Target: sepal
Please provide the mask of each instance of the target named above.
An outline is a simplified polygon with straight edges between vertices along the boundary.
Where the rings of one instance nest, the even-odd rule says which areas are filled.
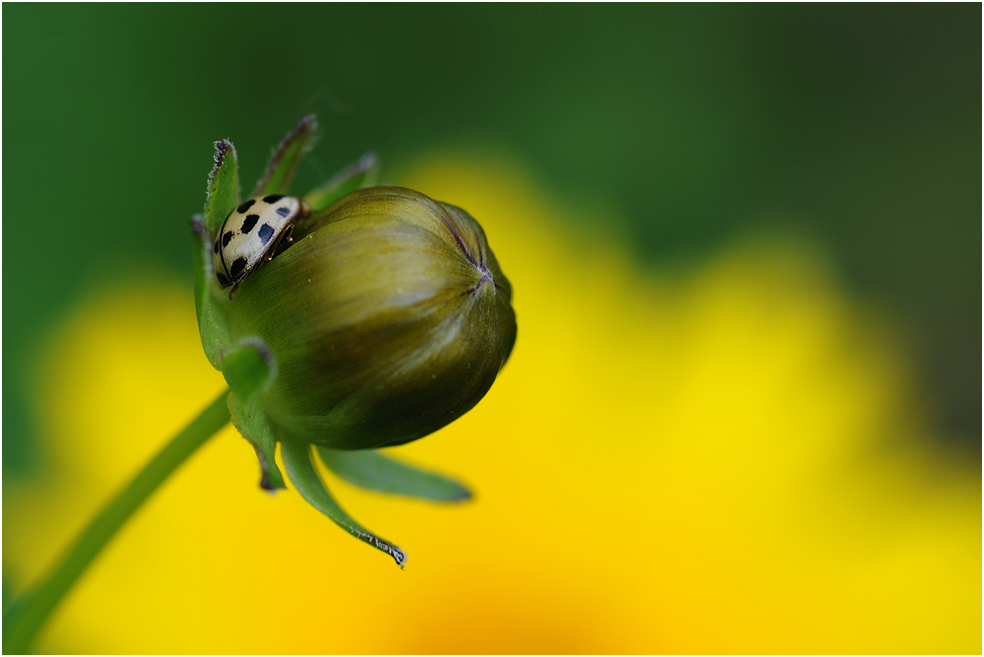
[[[222,352],[221,370],[232,391],[245,403],[249,404],[257,393],[262,391],[271,384],[276,375],[276,361],[269,349],[259,338],[245,338],[229,349]]]
[[[322,210],[346,195],[357,190],[375,185],[378,181],[380,164],[376,154],[371,152],[366,154],[357,162],[351,165],[334,176],[325,183],[310,192],[305,196],[305,200],[314,211]]]
[[[279,145],[272,155],[263,175],[257,184],[252,196],[258,196],[270,194],[286,194],[289,189],[290,183],[302,159],[311,146],[317,127],[317,122],[314,115],[308,115],[303,117]]]
[[[393,495],[398,495],[438,502],[462,502],[472,498],[471,492],[462,484],[446,477],[411,466],[372,450],[345,451],[318,446],[318,452],[324,464],[341,479],[360,488]]]
[[[282,443],[282,455],[287,474],[291,482],[306,501],[329,518],[339,526],[357,538],[390,555],[402,569],[407,561],[407,554],[396,545],[377,536],[363,527],[348,515],[335,501],[320,478],[314,466],[312,448],[309,443],[285,439]]]
[[[261,468],[261,488],[270,491],[286,488],[283,476],[277,465],[275,456],[276,446],[276,430],[257,403],[246,405],[241,402],[236,393],[229,394],[228,403],[232,422],[241,435],[251,444],[256,452]]]
[[[232,391],[229,397],[229,410],[234,425],[255,450],[261,466],[261,479],[260,486],[266,490],[285,488],[284,480],[276,464],[275,453],[277,438],[277,430],[264,413],[258,401],[258,395],[268,387],[276,376],[276,360],[263,342],[256,338],[246,338],[222,354],[222,372]]]
[[[196,311],[203,348],[210,363],[215,369],[221,369],[222,351],[226,348],[230,341],[226,320],[218,299],[213,293],[213,286],[217,285],[212,267],[211,250],[211,241],[202,215],[194,215],[191,221],[193,252],[194,287]]]
[[[237,155],[233,145],[228,139],[215,142],[214,164],[208,178],[207,196],[204,214],[204,223],[209,236],[215,236],[225,219],[239,204],[240,185],[239,180]]]

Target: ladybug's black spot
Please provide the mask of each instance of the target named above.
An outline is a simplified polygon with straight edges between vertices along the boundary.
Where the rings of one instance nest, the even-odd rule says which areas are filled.
[[[224,247],[228,246],[228,245],[231,240],[234,234],[230,231],[224,234],[222,238],[222,246]]]
[[[237,210],[240,214],[244,214],[248,209],[254,205],[255,201],[256,200],[250,199],[240,205]]]
[[[229,282],[226,276],[222,272],[217,272],[217,278],[221,286],[225,287],[229,285]]]
[[[268,224],[263,224],[258,231],[258,235],[261,241],[264,245],[269,242],[274,233],[274,229]]]
[[[284,195],[268,195],[263,198],[263,201],[269,204],[275,203],[284,197]]]
[[[255,214],[249,214],[245,219],[242,226],[242,233],[246,234],[250,232],[254,227],[259,219],[259,215]]]
[[[290,209],[286,207],[279,207],[281,208],[277,208],[276,213],[283,217],[288,217],[290,214]]]
[[[246,257],[238,257],[232,264],[230,269],[230,273],[233,278],[239,278],[246,266],[247,262]]]

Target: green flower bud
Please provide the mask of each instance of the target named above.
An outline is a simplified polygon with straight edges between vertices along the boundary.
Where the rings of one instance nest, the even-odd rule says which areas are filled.
[[[488,391],[512,350],[517,332],[510,287],[477,222],[463,210],[403,188],[374,186],[379,165],[371,152],[301,198],[288,195],[290,183],[316,132],[316,118],[306,115],[276,148],[260,181],[246,200],[241,197],[237,154],[230,141],[216,142],[215,162],[209,177],[205,212],[192,218],[196,309],[205,357],[229,382],[228,408],[233,424],[255,449],[261,467],[261,487],[271,491],[287,487],[276,460],[277,442],[287,476],[307,502],[353,536],[392,556],[402,568],[407,553],[359,524],[335,501],[317,470],[318,457],[327,468],[351,484],[374,491],[450,503],[468,500],[472,494],[460,482],[395,460],[372,449],[405,443],[433,432],[470,410]]]
[[[271,421],[288,437],[340,449],[366,449],[407,443],[441,428],[472,408],[488,391],[512,350],[517,332],[509,282],[503,274],[479,224],[465,211],[405,188],[375,187],[352,193],[295,228],[294,243],[246,279],[226,309],[227,326],[233,341],[257,338],[269,349],[277,368],[271,384],[256,400]]]

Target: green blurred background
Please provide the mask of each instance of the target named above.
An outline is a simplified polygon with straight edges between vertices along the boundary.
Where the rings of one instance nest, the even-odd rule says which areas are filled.
[[[82,292],[126,267],[165,268],[186,275],[190,264],[187,233],[173,227],[201,206],[213,140],[232,137],[244,159],[246,180],[259,174],[261,155],[305,112],[317,112],[324,128],[316,166],[303,171],[302,188],[319,180],[368,149],[379,151],[389,172],[426,147],[475,142],[524,157],[549,188],[574,204],[610,207],[641,262],[686,268],[752,225],[803,233],[833,255],[845,282],[868,304],[899,323],[914,354],[943,436],[976,463],[980,453],[981,407],[981,232],[981,9],[979,5],[779,6],[153,6],[71,6],[18,4],[4,8],[5,295],[3,395],[4,471],[31,467],[32,422],[25,390],[39,338]]]

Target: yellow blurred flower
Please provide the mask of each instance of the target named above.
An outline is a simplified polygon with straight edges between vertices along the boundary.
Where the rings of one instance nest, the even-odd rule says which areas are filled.
[[[790,242],[749,240],[684,277],[641,273],[619,246],[604,235],[577,234],[514,164],[441,155],[420,163],[402,183],[465,208],[481,221],[515,288],[520,335],[512,358],[488,396],[473,412],[429,438],[392,450],[408,460],[459,475],[477,490],[476,502],[452,508],[379,496],[327,478],[339,501],[362,522],[405,547],[411,558],[406,572],[338,529],[291,491],[272,497],[257,489],[258,468],[251,446],[227,428],[178,472],[111,544],[54,616],[37,647],[54,652],[397,653],[498,652],[981,652],[981,493],[979,477],[948,464],[930,451],[903,354],[883,329],[837,290],[817,257]],[[75,312],[52,345],[38,400],[51,472],[41,483],[4,483],[4,571],[22,585],[36,577],[115,489],[224,386],[201,352],[190,289],[162,279],[103,292]]]

